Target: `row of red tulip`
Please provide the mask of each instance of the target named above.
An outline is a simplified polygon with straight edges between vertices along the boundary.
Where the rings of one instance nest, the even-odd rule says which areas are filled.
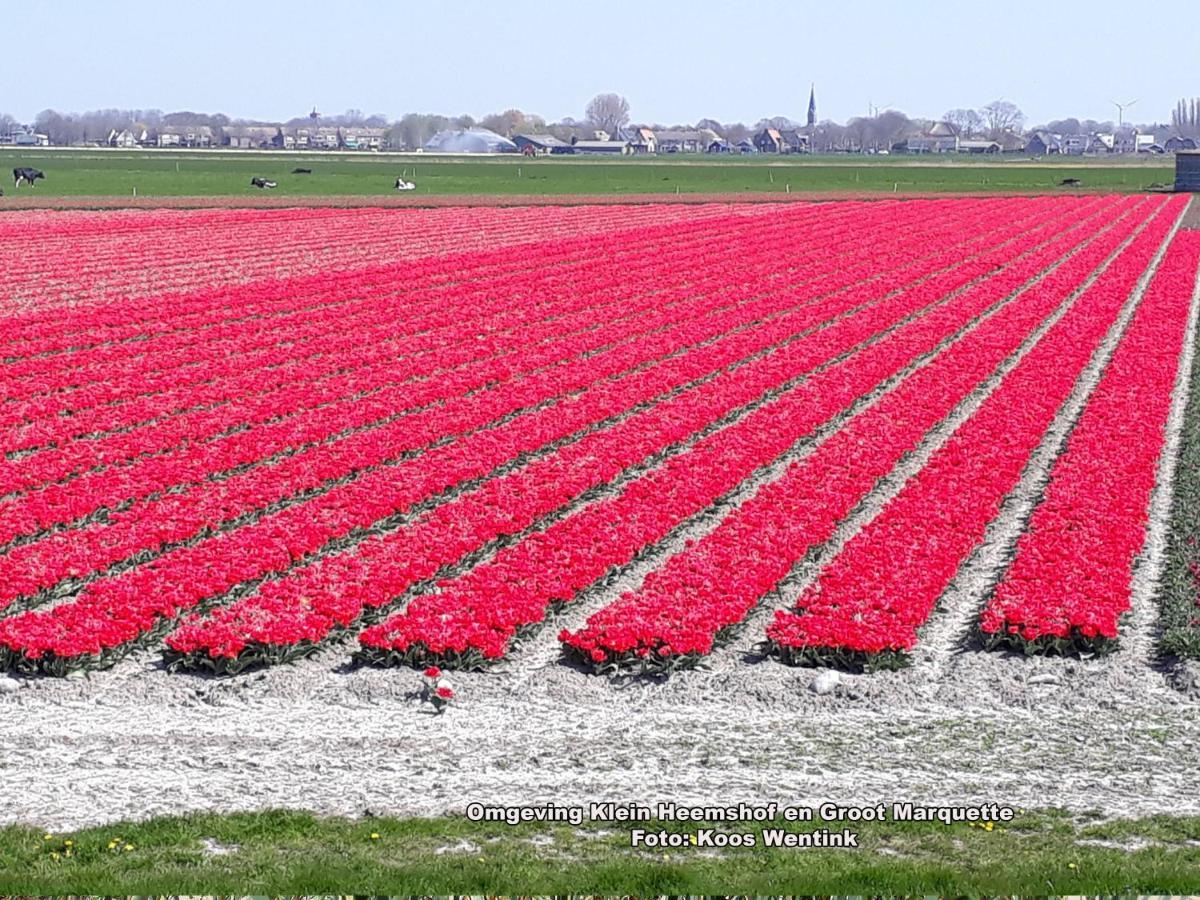
[[[718,527],[677,554],[647,576],[642,586],[591,616],[583,629],[560,636],[568,650],[600,669],[627,667],[662,669],[691,664],[711,651],[715,642],[735,627],[811,553],[834,536],[835,530],[882,478],[997,367],[1014,353],[1035,327],[1064,302],[1074,289],[1143,219],[1137,214],[1100,235],[1035,284],[1028,282],[1081,239],[1031,255],[998,282],[977,288],[978,312],[1028,285],[1012,300],[903,382],[725,518]]]
[[[440,370],[513,352],[528,337],[526,329],[539,322],[565,334],[592,328],[606,317],[596,314],[597,308],[616,307],[615,313],[631,320],[654,301],[633,285],[612,286],[606,270],[598,270],[576,284],[593,289],[576,293],[557,280],[531,288],[528,278],[516,284],[485,283],[479,290],[488,294],[487,302],[457,291],[435,297],[427,314],[414,314],[398,324],[385,296],[366,303],[361,319],[345,321],[337,310],[314,316],[315,322],[281,333],[282,341],[259,355],[214,351],[217,355],[201,368],[170,374],[185,385],[90,412],[73,405],[70,417],[61,417],[63,398],[59,392],[46,397],[48,419],[40,427],[23,425],[2,439],[12,450],[53,442],[60,446],[0,464],[0,494],[46,484],[79,470],[168,449],[184,442],[201,443],[228,429],[245,427],[298,410],[369,392],[375,385],[435,375]],[[305,341],[316,351],[317,362],[304,368],[290,362]],[[716,272],[681,286],[696,291],[720,286]],[[696,247],[688,257],[677,258],[659,248],[645,257],[661,266],[680,259],[694,259]],[[660,276],[663,271],[648,265],[626,267],[633,275]],[[116,428],[118,433],[74,442],[72,436]],[[374,287],[348,281],[346,289],[368,296]],[[536,292],[536,301],[518,305],[513,297]],[[141,420],[147,427],[129,427]]]
[[[1200,233],[1183,231],[1176,236],[1069,439],[1065,452],[1056,460],[1042,498],[1017,544],[1015,559],[981,615],[980,629],[990,646],[1013,646],[1026,651],[1103,648],[1117,639],[1120,619],[1129,610],[1134,560],[1145,544],[1150,495],[1154,486],[1200,262]]]
[[[416,596],[403,612],[361,634],[362,655],[375,661],[421,661],[432,657],[470,666],[505,655],[515,637],[542,622],[558,606],[575,601],[578,595],[700,513],[801,441],[842,414],[952,335],[1027,278],[1028,273],[1012,274],[995,266],[1032,249],[1062,224],[1055,222],[1043,232],[1039,228],[992,258],[934,278],[891,301],[910,313],[933,303],[934,308],[765,404],[731,426],[706,437],[683,453],[619,490],[497,554],[494,559],[456,579],[439,583],[440,593]],[[1083,237],[1076,234],[1028,260],[1033,274]],[[992,276],[939,305],[938,301],[984,274]],[[875,321],[857,335],[859,342],[878,331]],[[725,585],[735,573],[726,570],[721,576]],[[698,600],[690,596],[681,600],[686,605]]]
[[[137,395],[157,388],[148,378],[184,366],[206,363],[219,353],[249,353],[280,338],[303,339],[310,314],[323,311],[342,316],[383,308],[392,294],[410,304],[435,308],[448,288],[463,295],[454,297],[465,305],[487,296],[478,283],[509,282],[515,290],[542,284],[557,276],[569,283],[574,270],[609,272],[624,254],[635,259],[638,243],[630,234],[665,250],[690,243],[663,227],[544,243],[538,247],[543,264],[533,271],[524,259],[506,250],[454,255],[413,262],[389,263],[347,273],[337,273],[241,286],[230,286],[159,300],[164,309],[177,311],[162,330],[142,330],[117,341],[90,342],[48,355],[8,360],[0,385],[6,396],[22,401],[66,392],[73,411],[92,403]],[[60,314],[61,326],[86,325],[98,312],[86,307],[72,314]],[[725,229],[732,230],[745,220],[731,219]],[[691,237],[693,254],[701,241],[698,235]],[[200,307],[189,314],[184,310],[191,305]]]
[[[166,541],[165,529],[180,539],[192,533],[196,527],[235,517],[228,507],[229,499],[253,484],[254,496],[281,497],[312,486],[312,472],[320,460],[332,458],[344,447],[371,441],[376,444],[389,432],[407,432],[411,427],[410,420],[387,416],[380,434],[357,434],[328,446],[311,447],[307,452],[296,452],[297,445],[280,441],[276,447],[292,451],[290,457],[274,468],[279,489],[271,493],[272,482],[256,469],[245,469],[215,484],[204,482],[194,490],[148,501],[108,515],[103,522],[83,528],[76,528],[54,536],[52,540],[27,545],[5,568],[12,574],[14,591],[18,581],[43,583],[55,569],[68,572],[80,566],[89,553],[106,548],[100,555],[110,560],[129,545],[128,537],[114,537],[114,525],[125,524],[154,539],[155,544]],[[742,304],[733,310],[741,318],[720,320],[726,327],[740,327],[762,315],[776,315],[787,309],[780,297],[771,296]],[[95,486],[102,472],[73,480],[67,488],[90,482],[94,485],[90,490],[76,492],[81,504],[99,499]],[[318,424],[325,434],[336,434],[346,423],[333,419],[327,406],[321,412]],[[170,484],[166,479],[179,471],[169,469],[169,457],[161,456],[150,459],[166,477],[155,485]],[[712,304],[713,298],[689,297],[686,303],[694,312]],[[361,407],[368,405],[360,399],[340,404],[352,413],[361,413]],[[137,486],[137,481],[128,477],[130,467],[114,471],[114,476],[127,476],[126,484]],[[856,271],[852,266],[848,271],[836,273],[835,279],[853,280]],[[305,487],[278,479],[298,477],[306,477]],[[496,380],[495,369],[487,369],[479,381]],[[826,279],[820,283],[825,291],[837,286],[839,282]],[[622,327],[619,320],[605,325],[610,331]],[[370,398],[370,404],[378,406],[381,391]],[[243,503],[236,516],[254,508]],[[437,386],[425,383],[425,391],[437,390]],[[202,514],[196,525],[188,525],[198,514]],[[49,492],[43,491],[33,497],[40,500]],[[114,492],[112,505],[117,504],[120,494]],[[666,307],[660,307],[654,314],[661,317]],[[256,433],[250,432],[242,440],[250,440]],[[355,457],[359,467],[365,464],[360,457]],[[400,389],[396,387],[389,395],[395,396]],[[203,502],[211,504],[206,508],[196,505]],[[18,574],[23,568],[26,572],[24,579]],[[747,272],[755,272],[754,267],[748,265]],[[183,515],[190,507],[191,516]]]
[[[918,631],[967,557],[977,547],[1073,388],[1187,203],[1185,197],[1167,200],[1165,211],[1148,226],[1052,328],[872,521],[857,533],[798,600],[794,611],[779,612],[767,632],[782,657],[794,661],[873,663],[906,653],[917,643]]]
[[[88,471],[68,481],[0,501],[0,542],[71,522],[100,507],[112,509],[126,502],[184,484],[196,483],[281,453],[293,458],[301,448],[336,454],[345,446],[377,440],[373,432],[385,425],[403,427],[411,417],[435,418],[446,413],[449,404],[477,406],[504,405],[504,416],[519,408],[506,401],[519,398],[532,404],[547,400],[539,384],[555,382],[560,368],[570,365],[583,372],[592,367],[585,355],[603,352],[611,357],[645,333],[663,342],[699,314],[713,315],[711,298],[695,296],[685,287],[662,294],[639,298],[635,332],[633,322],[608,320],[575,334],[560,335],[554,322],[530,329],[526,339],[532,344],[496,360],[485,357],[443,372],[437,355],[423,364],[438,377],[394,383],[385,371],[361,387],[374,389],[363,397],[355,394],[260,427],[235,432],[204,443],[187,443],[176,452],[138,457],[127,465]],[[297,389],[290,403],[303,407],[304,389]],[[723,314],[742,315],[749,307],[744,303]]]
[[[382,608],[413,585],[504,535],[516,533],[624,472],[673,448],[761,397],[850,351],[864,334],[873,337],[930,298],[920,295],[911,302],[876,305],[819,333],[796,338],[797,330],[812,318],[784,317],[751,332],[725,337],[696,354],[679,376],[695,375],[726,365],[720,374],[676,394],[601,431],[595,431],[509,474],[489,481],[388,534],[366,540],[347,553],[322,559],[265,585],[258,593],[185,624],[167,640],[175,663],[235,669],[249,662],[279,660],[303,652],[358,619],[366,610]],[[990,261],[976,260],[974,266],[963,266],[960,282],[988,269]],[[1004,233],[1011,238],[1030,222],[1017,219]],[[945,251],[929,265],[942,266],[955,255]],[[852,300],[861,304],[869,295],[861,288]],[[627,403],[629,392],[623,390],[612,399]],[[768,347],[775,347],[767,355],[746,359]],[[875,290],[877,297],[888,293],[886,284]]]
[[[630,390],[635,381],[654,377],[654,369],[642,369],[645,363],[682,347],[719,338],[737,325],[737,308],[575,362],[559,371],[551,371],[471,397],[463,410],[438,407],[389,442],[363,449],[385,456],[406,445],[415,447],[462,429],[462,415],[473,413],[482,424],[530,405],[535,411],[432,452],[368,473],[328,491],[314,502],[287,507],[245,527],[170,552],[136,569],[90,583],[75,600],[42,613],[32,612],[5,619],[0,627],[11,663],[23,666],[36,659],[43,668],[84,662],[110,650],[122,648],[187,609],[237,585],[289,567],[295,559],[322,548],[330,539],[374,522],[466,480],[485,475],[496,463],[562,438],[590,422],[586,404],[561,400],[543,407],[544,399],[579,391],[607,376],[638,367],[625,385],[613,381],[605,385],[613,394],[624,394],[624,406],[661,391]],[[786,296],[776,299],[776,305],[820,305]],[[498,442],[503,450],[491,461],[485,450]],[[508,438],[523,437],[525,444],[502,444]],[[891,262],[904,262],[905,254],[896,251]],[[749,317],[752,321],[771,311],[768,307]]]

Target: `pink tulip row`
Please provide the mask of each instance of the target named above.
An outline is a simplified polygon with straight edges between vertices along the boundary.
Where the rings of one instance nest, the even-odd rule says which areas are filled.
[[[400,328],[384,297],[378,303],[362,300],[363,311],[359,317],[319,316],[312,324],[282,332],[280,344],[258,354],[226,351],[196,370],[184,373],[183,384],[164,393],[145,393],[133,401],[106,408],[81,410],[73,398],[71,417],[57,415],[62,406],[61,394],[47,396],[48,418],[39,424],[11,428],[4,444],[16,450],[49,443],[62,445],[0,464],[0,494],[51,482],[85,468],[161,451],[186,439],[194,444],[233,427],[248,426],[293,410],[279,389],[289,386],[311,406],[369,391],[373,375],[391,372],[390,381],[420,375],[429,378],[438,369],[512,352],[531,323],[555,323],[557,334],[592,328],[601,319],[596,310],[616,306],[616,317],[632,318],[647,303],[632,304],[632,299],[651,299],[634,285],[612,286],[605,270],[578,277],[576,285],[593,287],[577,294],[566,283],[534,284],[529,278],[515,284],[483,284],[487,298],[456,292],[434,295],[425,312],[415,309]],[[661,266],[684,260],[660,249],[646,254],[642,265],[625,266],[634,275],[662,275]],[[309,339],[319,353],[314,365],[300,367],[297,344]],[[720,273],[709,273],[680,286],[699,291],[719,285]],[[70,438],[91,432],[117,428],[119,433],[75,442]],[[348,284],[346,288],[370,297],[371,285]],[[536,301],[519,305],[512,299],[526,293],[536,293]],[[212,405],[225,402],[225,410],[212,411]],[[295,390],[309,385],[308,397]]]
[[[854,536],[814,583],[800,595],[794,611],[779,612],[767,633],[781,657],[788,661],[870,664],[899,661],[917,643],[918,631],[967,557],[978,546],[1082,372],[1184,208],[1187,199],[1176,197],[1166,202],[1166,207],[1004,379],[979,407],[872,521]]]
[[[156,456],[140,462],[136,466],[111,469],[105,472],[89,473],[62,486],[57,486],[52,490],[39,492],[29,497],[31,503],[46,503],[48,498],[53,498],[56,490],[61,495],[65,495],[79,504],[72,511],[83,512],[86,508],[85,504],[98,502],[110,505],[115,505],[121,502],[121,490],[110,491],[107,495],[102,492],[103,479],[107,479],[119,486],[124,485],[130,486],[130,491],[139,486],[144,491],[150,488],[164,488],[170,484],[169,477],[180,473],[180,468],[172,468],[172,464],[180,462],[177,456]],[[265,448],[261,438],[263,430],[239,434],[233,437],[255,449],[266,452],[273,450],[296,450],[297,445],[285,439],[278,440],[271,448]],[[359,395],[351,395],[341,403],[341,407],[360,414],[364,408],[379,408],[379,401],[384,399],[383,392],[378,391],[367,401],[361,397],[361,389],[369,383],[364,379],[359,384]],[[489,366],[485,361],[476,361],[473,368],[468,367],[468,371],[480,371],[481,366],[484,373],[477,381],[485,383],[497,378],[510,376],[509,364],[502,359]],[[312,414],[318,418],[318,423],[323,429],[322,436],[333,433],[336,438],[338,430],[344,430],[346,422],[334,418],[331,414],[331,408],[327,405]],[[690,309],[703,311],[712,304],[712,300],[704,298],[695,298],[689,294],[695,286],[691,286],[683,292],[687,299],[678,303],[689,305]],[[768,298],[756,305],[744,307],[750,312],[761,311],[772,311],[772,301]],[[136,475],[145,473],[147,469],[162,474],[160,479],[152,481],[147,486],[144,476],[139,480]],[[386,385],[396,381],[396,371],[384,370],[378,374]],[[839,272],[834,277],[852,281],[857,268],[852,267],[846,271]],[[811,286],[819,286],[823,291],[837,285],[827,280],[810,282]],[[115,515],[127,518],[142,517],[145,511],[137,509],[129,512]],[[678,304],[663,304],[651,312],[660,318],[666,309]],[[402,396],[399,388],[393,388],[387,396],[393,397]],[[8,505],[12,509],[17,509],[20,498],[15,498]],[[775,258],[770,252],[772,245],[766,244],[763,249],[768,251],[768,258]],[[192,448],[193,456],[204,450],[203,446]],[[425,384],[424,389],[427,393],[437,388],[430,384]],[[757,274],[756,269],[748,264],[744,271]],[[619,327],[620,321],[606,325],[611,330]],[[230,440],[225,440],[220,445],[225,449],[229,449]],[[275,394],[276,407],[288,408],[277,402],[280,395]],[[275,422],[276,431],[284,426],[283,422]],[[721,282],[719,277],[710,287],[720,286]],[[134,440],[116,435],[114,440]],[[18,521],[16,516],[10,516],[10,521],[14,523]],[[285,436],[295,439],[295,431]],[[398,408],[403,408],[403,404],[391,403]],[[300,460],[292,464],[304,464],[306,460]],[[130,450],[136,450],[136,444],[132,444]],[[563,337],[554,332],[554,338]],[[648,298],[646,302],[653,302],[654,298]],[[468,345],[471,332],[468,329]],[[199,472],[203,474],[203,467],[199,467]],[[447,373],[443,372],[443,383]],[[462,355],[463,350],[459,349],[458,354]],[[595,326],[589,326],[588,330],[592,330]],[[193,435],[190,440],[197,440]],[[177,478],[174,484],[179,485]],[[384,420],[379,424],[387,424]],[[66,540],[71,539],[69,533]],[[583,320],[587,319],[586,312]],[[110,517],[109,522],[115,521]]]
[[[181,452],[147,456],[123,466],[87,472],[72,480],[0,502],[0,542],[74,520],[98,507],[114,508],[132,499],[251,463],[281,452],[294,456],[298,449],[333,440],[349,429],[393,423],[399,412],[486,389],[490,397],[508,390],[514,378],[601,348],[628,340],[629,322],[618,319],[573,335],[560,336],[554,323],[544,326],[545,340],[539,346],[537,332],[524,335],[536,345],[494,362],[486,358],[440,373],[439,379],[395,384],[395,372],[381,371],[377,376],[380,387],[365,397],[360,394],[371,384],[364,378],[357,392],[334,403],[261,427],[230,434],[214,442],[184,445]],[[692,296],[690,286],[667,294],[638,298],[644,313],[636,322],[644,332],[677,325],[715,306],[712,298]],[[735,297],[725,305],[769,314],[772,298],[760,298],[753,307]],[[424,363],[432,372],[445,368],[425,359]],[[303,390],[297,388],[295,405],[303,406]],[[311,455],[292,464],[304,465]],[[361,441],[371,436],[351,435]]]
[[[469,478],[486,474],[492,463],[479,464],[482,450],[510,433],[497,428],[476,433],[469,441],[455,442],[432,462],[428,454],[378,470],[329,491],[313,503],[288,507],[245,527],[170,552],[141,567],[88,585],[76,600],[43,613],[27,613],[4,620],[0,629],[15,665],[24,660],[88,660],[147,634],[183,610],[242,583],[288,567],[293,559],[313,551],[354,527],[363,527],[395,511],[394,498],[400,489],[400,509]],[[503,394],[488,391],[473,397],[464,413],[473,413],[485,423],[509,411],[544,402],[539,398],[560,396],[664,354],[678,345],[716,339],[736,326],[735,310],[707,317],[702,331],[694,322],[688,330],[681,327],[672,344],[664,333],[575,362],[565,370],[527,379],[526,390],[505,383]],[[500,461],[555,440],[588,423],[585,409],[573,423],[560,403],[536,410],[525,450],[507,445],[497,457]],[[445,406],[430,410],[420,429],[413,423],[395,438],[416,446],[460,429]],[[363,449],[382,454],[397,452],[397,444],[381,442]],[[517,430],[529,422],[524,416],[508,422]],[[775,302],[795,305],[803,299],[785,297]],[[771,311],[769,306],[756,313],[759,318]],[[646,396],[640,389],[632,397]]]
[[[60,523],[69,523],[99,507],[113,508],[122,503],[243,466],[273,455],[332,441],[347,430],[394,422],[400,414],[437,416],[434,405],[449,402],[479,404],[478,393],[488,398],[517,395],[513,385],[552,377],[554,367],[572,363],[587,368],[581,356],[619,347],[635,336],[681,326],[713,304],[708,297],[694,297],[687,287],[665,293],[641,297],[629,306],[640,313],[635,324],[621,319],[562,336],[555,322],[529,328],[525,335],[529,345],[495,361],[485,356],[454,368],[441,365],[438,353],[420,364],[438,377],[416,379],[410,373],[398,383],[386,369],[360,381],[357,391],[294,416],[202,443],[188,443],[175,452],[140,457],[125,465],[89,471],[68,481],[0,501],[0,541],[7,542],[21,534],[35,533]],[[293,390],[283,407],[304,407],[305,387]],[[352,434],[350,439],[371,440],[373,435]],[[454,355],[453,347],[442,353]]]
[[[1074,287],[1120,243],[1141,219],[1137,217],[1080,249],[1058,269],[1005,306],[904,381],[724,519],[718,527],[650,573],[638,590],[627,593],[589,618],[584,628],[560,635],[567,650],[599,670],[626,667],[654,670],[692,664],[735,628],[813,550],[831,538],[835,529],[882,477],[998,365],[1011,355],[1036,325],[1063,303]],[[981,299],[995,300],[1020,287],[1048,258],[1034,256]]]
[[[119,328],[126,318],[155,313],[153,297],[164,292],[372,266],[382,259],[409,259],[535,243],[540,241],[637,227],[759,214],[764,208],[745,204],[709,204],[701,206],[647,206],[503,209],[470,208],[418,210],[340,209],[238,210],[24,213],[0,225],[0,262],[6,274],[6,298],[25,310],[16,317],[21,327],[3,335],[10,342],[45,339],[43,326],[56,323],[55,315],[75,304],[110,305],[108,324]],[[21,252],[33,240],[46,252]],[[271,253],[247,253],[249,247],[271,247]],[[7,355],[0,338],[0,356]]]
[[[1015,646],[1027,652],[1104,649],[1117,640],[1121,617],[1129,611],[1133,562],[1145,543],[1150,494],[1154,486],[1200,261],[1200,233],[1182,231],[1176,236],[1069,439],[1065,452],[1055,461],[1047,487],[1017,545],[1015,559],[982,614],[980,628],[989,646]]]
[[[176,312],[161,330],[132,331],[121,340],[93,341],[70,349],[18,359],[10,356],[0,386],[9,397],[21,399],[66,393],[74,410],[93,402],[138,395],[118,390],[132,383],[144,393],[156,388],[143,379],[181,367],[207,363],[216,352],[245,353],[283,337],[303,340],[304,332],[290,335],[316,311],[340,315],[382,307],[389,295],[430,306],[449,290],[468,293],[459,299],[468,302],[485,293],[478,288],[481,280],[494,287],[497,280],[507,278],[526,288],[556,276],[567,279],[574,270],[610,272],[623,256],[636,259],[639,240],[665,249],[691,242],[693,252],[701,237],[682,238],[667,227],[546,242],[538,248],[542,264],[535,270],[510,250],[448,255],[427,260],[384,264],[360,270],[200,291],[180,297],[159,297],[160,308]],[[68,316],[60,313],[60,326],[87,325],[97,312],[86,308]],[[708,223],[703,230],[732,231],[742,225],[742,218]]]
[[[729,366],[715,378],[696,385],[602,431],[596,431],[510,474],[490,481],[389,534],[359,543],[352,552],[322,559],[265,585],[258,593],[203,618],[195,618],[167,638],[173,659],[179,663],[231,669],[247,663],[283,659],[305,652],[331,634],[358,620],[365,610],[380,608],[414,584],[505,534],[517,533],[571,500],[597,488],[625,470],[667,450],[764,395],[851,350],[864,334],[873,336],[945,292],[945,283],[907,298],[872,307],[858,315],[742,363],[746,356],[787,338],[803,322],[781,319],[756,331],[725,338],[706,348],[681,374],[694,375],[711,367]],[[989,268],[999,251],[965,266],[955,275],[961,283]],[[933,265],[942,265],[953,256],[946,252]],[[1009,235],[1030,223],[1019,219]],[[624,391],[612,398],[621,404]],[[868,293],[855,291],[860,302]]]
[[[980,260],[981,269],[929,280],[893,303],[922,307],[971,281],[978,274],[992,272],[989,278],[753,411],[735,424],[709,436],[610,497],[598,501],[499,552],[491,561],[439,586],[439,593],[415,597],[403,612],[363,632],[360,638],[364,658],[380,662],[441,660],[473,666],[507,654],[513,639],[644,551],[805,438],[937,346],[1085,236],[1079,232],[1040,251],[1034,249],[1046,236],[1036,232],[1004,252],[1008,261],[1034,250],[1013,272],[994,272],[995,260]],[[721,574],[722,584],[755,562],[747,558]],[[698,598],[688,595],[677,599],[676,606],[694,604]],[[859,340],[875,332],[866,327]]]

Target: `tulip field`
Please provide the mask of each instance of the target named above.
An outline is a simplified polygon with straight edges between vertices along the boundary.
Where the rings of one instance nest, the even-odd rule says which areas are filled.
[[[669,672],[702,664],[736,640],[751,640],[766,663],[876,670],[909,663],[962,572],[995,537],[1001,516],[1020,519],[1000,562],[971,591],[965,650],[1077,655],[1121,649],[1139,581],[1152,577],[1156,498],[1170,495],[1172,412],[1186,402],[1198,299],[1200,232],[1184,228],[1188,195],[1093,195],[776,204],[624,205],[535,208],[15,211],[0,218],[0,450],[0,669],[31,677],[117,667],[132,654],[151,654],[170,670],[231,674],[319,655],[335,664],[483,669],[520,658],[537,634],[556,642],[557,664],[596,674]]]

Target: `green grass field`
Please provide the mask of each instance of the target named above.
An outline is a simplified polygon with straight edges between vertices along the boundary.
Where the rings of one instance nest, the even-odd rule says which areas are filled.
[[[263,193],[248,184],[253,176],[277,180],[274,196],[395,195],[394,180],[401,175],[416,183],[415,196],[625,194],[727,194],[749,192],[1038,192],[1069,189],[1057,187],[1062,178],[1080,178],[1083,190],[1134,192],[1174,182],[1170,160],[1071,160],[1062,164],[1024,159],[1005,160],[878,157],[687,157],[600,159],[594,158],[474,158],[387,154],[289,154],[254,151],[100,151],[26,148],[0,150],[5,176],[13,166],[31,165],[47,173],[34,189],[5,187],[6,196],[117,196],[210,196],[256,196]],[[291,175],[294,167],[312,168],[312,175]]]
[[[820,894],[1032,894],[1197,893],[1200,883],[1200,820],[1179,818],[1110,821],[1051,812],[1023,813],[1014,822],[988,830],[965,824],[858,824],[859,849],[766,849],[650,851],[630,848],[629,827],[617,825],[599,832],[591,826],[472,824],[463,819],[321,819],[305,813],[277,812],[179,817],[51,835],[25,828],[0,829],[0,889],[9,894],[158,895],[184,893],[247,894],[493,894],[497,893],[772,894],[796,892]],[[796,832],[845,825],[819,822],[775,824]],[[759,834],[763,826],[725,825],[719,828]],[[666,830],[695,831],[702,823],[675,824]]]

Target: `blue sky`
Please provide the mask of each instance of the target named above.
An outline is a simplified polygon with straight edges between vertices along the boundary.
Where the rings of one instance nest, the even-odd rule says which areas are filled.
[[[810,82],[816,82],[820,117],[844,121],[876,104],[926,118],[1003,97],[1020,105],[1031,124],[1062,116],[1116,118],[1111,101],[1138,99],[1127,120],[1166,121],[1178,97],[1200,95],[1200,66],[1191,50],[1200,13],[1195,0],[1134,4],[1112,0],[989,3],[941,2],[726,2],[658,0],[525,0],[430,2],[215,0],[187,3],[158,0],[22,0],[0,58],[0,109],[26,121],[47,106],[64,112],[106,107],[223,111],[234,117],[284,119],[305,113],[314,105],[330,115],[351,107],[395,117],[410,111],[482,115],[514,106],[552,119],[581,116],[589,97],[604,90],[626,95],[635,121],[682,123],[705,117],[752,122],[768,115],[804,116]]]

